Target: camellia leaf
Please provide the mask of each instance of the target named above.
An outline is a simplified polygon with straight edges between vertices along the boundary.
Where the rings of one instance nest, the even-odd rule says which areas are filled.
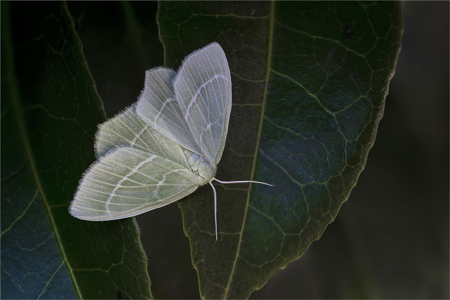
[[[93,140],[98,124],[106,119],[103,108],[81,49],[81,45],[65,3],[56,2],[42,3],[12,3],[2,2],[2,123],[2,271],[2,298],[151,298],[150,281],[146,271],[146,258],[139,241],[139,230],[134,218],[111,222],[87,222],[76,219],[69,215],[68,208],[82,174],[94,160]]]
[[[160,36],[165,48],[165,65],[176,69],[187,54],[213,41],[219,42],[226,54],[231,68],[233,87],[233,104],[226,147],[216,177],[222,180],[257,180],[273,184],[273,188],[256,185],[217,185],[218,203],[219,241],[214,238],[213,194],[209,187],[203,188],[179,203],[183,214],[184,229],[190,240],[193,265],[197,269],[201,297],[206,298],[247,298],[255,290],[261,288],[276,271],[299,257],[313,241],[319,239],[328,224],[334,220],[342,203],[346,201],[365,165],[368,153],[374,142],[378,124],[382,116],[389,83],[393,75],[399,51],[402,26],[400,2],[161,2],[158,14]]]

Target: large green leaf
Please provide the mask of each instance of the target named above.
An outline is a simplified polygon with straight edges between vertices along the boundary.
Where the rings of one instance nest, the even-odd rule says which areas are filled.
[[[97,124],[105,120],[104,111],[81,49],[81,44],[65,4],[55,2],[43,3],[2,3],[2,228],[2,298],[11,298],[147,298],[151,296],[146,268],[146,258],[139,241],[139,230],[134,219],[109,222],[87,222],[75,219],[68,212],[68,207],[82,174],[94,160],[93,141]]]
[[[320,237],[328,224],[334,220],[342,204],[348,197],[366,163],[368,153],[374,142],[378,123],[382,116],[389,83],[393,75],[399,50],[402,30],[401,10],[398,2],[359,3],[350,2],[162,2],[159,8],[158,17],[161,39],[165,46],[165,66],[177,68],[187,54],[213,41],[219,42],[226,52],[232,73],[233,89],[233,106],[226,148],[216,176],[223,180],[239,180],[252,179],[272,183],[274,187],[238,185],[230,186],[218,186],[218,203],[219,241],[215,242],[212,192],[208,186],[180,202],[185,230],[190,240],[193,265],[197,269],[201,296],[205,298],[246,298],[255,290],[263,286],[276,271],[299,257],[312,242]]]

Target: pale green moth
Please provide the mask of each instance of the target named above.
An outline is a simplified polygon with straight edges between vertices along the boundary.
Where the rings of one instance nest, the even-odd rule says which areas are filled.
[[[177,73],[171,69],[159,67],[146,71],[145,86],[137,102],[120,114],[100,125],[96,135],[95,150],[98,159],[84,174],[69,210],[75,218],[92,221],[103,221],[120,219],[135,216],[166,205],[181,199],[195,191],[200,186],[209,183],[214,191],[215,232],[217,241],[217,196],[212,180],[222,183],[237,183],[248,182],[268,184],[254,181],[220,181],[214,177],[224,149],[232,104],[231,77],[227,60],[224,52],[218,43],[212,43],[186,57]]]

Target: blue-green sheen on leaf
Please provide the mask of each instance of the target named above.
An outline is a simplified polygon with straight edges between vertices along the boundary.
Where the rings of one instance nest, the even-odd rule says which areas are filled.
[[[2,52],[2,123],[2,137],[8,137],[2,147],[2,294],[4,298],[119,298],[151,298],[150,281],[146,272],[146,258],[139,241],[139,230],[133,219],[98,224],[79,221],[68,214],[68,207],[81,175],[94,159],[93,140],[98,123],[104,120],[105,115],[91,75],[87,67],[80,41],[74,29],[74,25],[65,3],[2,3],[2,44],[7,45]]]
[[[234,3],[210,2],[192,3],[161,2],[158,14],[161,38],[166,48],[166,67],[176,67],[186,53],[212,41],[221,43],[229,60],[233,84],[233,104],[230,120],[230,132],[217,176],[224,179],[248,178],[274,184],[274,189],[256,185],[250,187],[223,187],[218,198],[219,243],[211,243],[210,238],[213,229],[207,211],[212,209],[209,192],[202,189],[179,204],[183,214],[185,231],[190,239],[193,263],[198,273],[201,296],[205,298],[246,298],[256,289],[262,287],[275,272],[300,256],[309,245],[320,237],[326,227],[336,216],[342,203],[348,199],[350,192],[365,164],[368,152],[373,144],[378,124],[383,112],[388,85],[393,74],[399,49],[402,29],[400,4],[380,2],[254,2]]]

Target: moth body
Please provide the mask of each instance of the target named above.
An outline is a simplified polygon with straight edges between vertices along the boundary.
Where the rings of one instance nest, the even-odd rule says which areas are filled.
[[[199,155],[188,150],[184,150],[187,159],[193,173],[197,175],[198,185],[202,186],[210,182],[214,178],[217,168],[216,166],[212,166],[207,162],[205,158]]]

